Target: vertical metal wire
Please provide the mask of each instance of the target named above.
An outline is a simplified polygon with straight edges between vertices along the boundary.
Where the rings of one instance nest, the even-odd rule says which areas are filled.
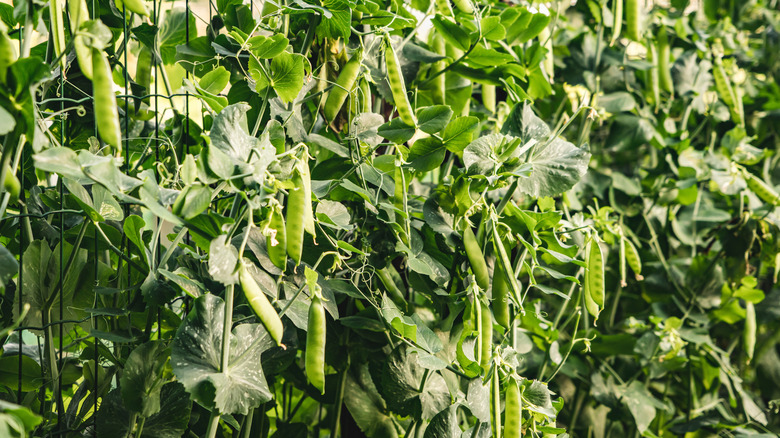
[[[23,256],[25,247],[24,238],[24,232],[21,225],[23,221],[20,217],[19,226],[20,241],[19,250],[19,266],[18,283],[16,293],[19,299],[18,314],[21,315],[23,311],[23,271],[24,261]],[[23,344],[23,328],[17,331],[19,346],[18,368],[17,397],[17,403],[21,405],[22,399],[22,386],[23,356],[22,352]],[[22,188],[20,192],[20,199],[25,203],[24,180],[24,159],[20,163],[21,173],[20,183]],[[19,51],[22,52],[22,48],[24,31],[24,25],[20,24],[19,33]]]
[[[63,326],[62,322],[64,319],[64,254],[65,243],[64,234],[64,213],[59,213],[60,225],[59,236],[60,240],[59,279],[58,291],[59,295],[59,313],[58,330],[59,338],[57,360],[53,361],[53,366],[59,368],[59,363],[63,357]],[[64,105],[65,91],[64,63],[61,63],[59,80],[60,90],[60,135],[59,137],[61,146],[65,147],[66,140],[65,133],[65,118]],[[62,394],[62,378],[61,373],[57,372],[59,393],[55,395],[57,406],[57,423],[58,436],[62,433],[64,406]],[[59,206],[60,210],[64,210],[64,198],[65,192],[63,179],[58,177],[59,189]],[[75,246],[71,251],[76,251]]]
[[[99,380],[96,376],[100,376],[98,371],[99,361],[98,338],[93,336],[94,348],[95,379],[93,377],[93,386],[92,390],[93,396],[92,434],[93,438],[98,438],[98,423],[97,419]],[[94,251],[95,283],[97,286],[98,274],[98,228],[98,224],[94,223]],[[92,8],[89,12],[90,19],[94,19],[97,14],[95,13],[96,7],[96,1],[92,0]],[[93,315],[92,322],[93,328],[97,329],[98,317]],[[96,138],[98,137],[97,124],[94,127],[94,134]],[[97,293],[94,301],[98,300]]]

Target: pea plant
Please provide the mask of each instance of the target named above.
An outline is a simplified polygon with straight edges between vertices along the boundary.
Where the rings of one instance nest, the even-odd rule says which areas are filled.
[[[0,321],[0,435],[88,437],[481,437],[774,435],[780,428],[776,413],[780,397],[778,275],[777,117],[780,99],[780,15],[777,0],[655,4],[633,0],[536,2],[389,0],[258,1],[31,0],[0,5]]]

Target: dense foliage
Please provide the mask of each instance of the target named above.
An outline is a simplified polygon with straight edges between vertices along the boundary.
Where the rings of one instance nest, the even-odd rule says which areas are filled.
[[[485,0],[209,1],[208,16],[192,15],[189,4],[138,0],[19,0],[0,6],[0,292],[0,385],[0,436],[414,437],[625,436],[776,436],[780,395],[780,241],[777,191],[780,108],[780,5],[777,0],[677,1],[662,5],[626,0],[537,3]]]

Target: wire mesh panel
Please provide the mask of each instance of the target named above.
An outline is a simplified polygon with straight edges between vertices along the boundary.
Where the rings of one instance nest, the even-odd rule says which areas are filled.
[[[779,432],[778,399],[780,231],[776,123],[780,101],[779,1],[719,2],[456,0],[15,0],[0,9],[0,437],[241,437],[496,438],[590,436],[765,436]]]

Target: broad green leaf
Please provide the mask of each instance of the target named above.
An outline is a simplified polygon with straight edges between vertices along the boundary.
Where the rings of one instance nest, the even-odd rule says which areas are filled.
[[[206,74],[201,78],[198,84],[201,90],[214,95],[221,93],[228,84],[230,77],[230,73],[222,65]]]
[[[147,418],[159,412],[161,407],[161,391],[165,382],[163,373],[170,353],[162,342],[151,341],[135,348],[127,358],[121,380],[121,394],[126,408],[131,412],[138,413],[143,417]]]
[[[445,128],[451,119],[453,112],[449,106],[445,105],[436,105],[419,109],[417,113],[418,127],[420,130],[429,134],[433,134],[438,132]]]
[[[502,133],[522,138],[523,145],[517,149],[519,162],[531,167],[531,173],[529,177],[522,180],[518,186],[518,190],[535,198],[546,196],[555,196],[568,190],[582,178],[587,170],[590,159],[590,153],[559,137],[552,137],[550,130],[544,122],[536,116],[528,105],[518,104],[513,109],[503,127]]]
[[[460,437],[462,432],[460,428],[458,417],[458,404],[452,404],[435,415],[425,430],[424,438],[456,438]]]
[[[238,283],[238,250],[229,242],[227,242],[227,235],[220,235],[211,242],[209,249],[208,271],[214,280],[219,282],[227,286]]]
[[[19,436],[24,437],[28,433],[32,433],[35,429],[43,420],[43,418],[32,412],[29,408],[6,401],[0,400],[0,436],[12,437]]]
[[[466,62],[472,67],[481,68],[485,68],[496,67],[510,62],[515,59],[510,54],[503,53],[491,48],[486,48],[481,45],[477,45],[469,54],[466,58]]]
[[[438,15],[431,20],[431,21],[435,29],[445,40],[457,48],[463,51],[467,51],[471,43],[469,36],[460,26],[449,19],[442,16]]]
[[[529,385],[528,383],[522,392],[522,398],[525,402],[523,408],[535,412],[543,414],[551,418],[555,418],[556,415],[551,402],[551,392],[547,386],[547,385],[537,380],[532,380]]]
[[[471,116],[464,116],[462,117],[457,117],[448,124],[443,133],[443,142],[447,149],[453,152],[461,152],[472,140],[474,134],[479,124],[479,118]]]
[[[445,157],[446,149],[439,139],[432,137],[418,139],[412,146],[410,150],[408,160],[412,168],[418,172],[428,172],[441,166]]]
[[[5,288],[8,281],[18,274],[19,264],[14,255],[2,244],[0,244],[0,288]]]
[[[387,403],[389,409],[402,416],[413,415],[421,415],[423,419],[430,419],[451,403],[451,398],[445,382],[441,375],[437,372],[429,372],[418,364],[417,355],[409,352],[407,348],[402,346],[393,351],[391,355],[377,364],[371,363],[371,371],[380,393]],[[422,377],[427,374],[424,387]]]
[[[506,30],[502,24],[500,17],[495,16],[491,16],[482,18],[481,23],[481,28],[483,37],[489,40],[496,41],[504,39],[506,35]]]
[[[322,4],[331,15],[330,17],[322,17],[321,21],[316,29],[316,35],[320,38],[329,38],[333,39],[342,38],[348,40],[351,33],[350,24],[352,15],[351,14],[352,9],[349,2],[345,0],[323,0]]]
[[[232,330],[230,342],[230,352],[227,369],[221,370],[222,334],[223,330],[225,306],[221,298],[208,294],[195,300],[191,311],[176,333],[172,346],[171,363],[176,376],[190,394],[192,399],[208,409],[217,408],[220,413],[246,415],[250,410],[273,398],[266,381],[262,366],[261,357],[263,352],[276,344],[261,324],[240,324]]]
[[[292,102],[297,96],[303,86],[304,72],[304,58],[300,55],[287,52],[282,52],[271,60],[270,73],[271,77],[269,83],[284,103]]]
[[[181,383],[177,382],[171,382],[164,385],[160,392],[160,411],[145,420],[143,432],[139,438],[179,438],[184,434],[190,420],[192,405]],[[124,405],[119,389],[117,388],[108,393],[101,402],[97,417],[97,429],[107,436],[114,436],[119,437],[128,436],[135,427],[132,414]]]
[[[344,403],[358,426],[369,438],[398,438],[398,433],[395,426],[394,418],[388,414],[385,402],[378,392],[369,371],[368,364],[364,362],[353,365],[347,373],[344,391]]]
[[[396,144],[401,144],[405,143],[415,135],[415,128],[406,124],[399,118],[394,118],[379,127],[377,131],[377,134]]]
[[[282,53],[287,48],[289,41],[286,37],[280,34],[276,34],[269,36],[264,36],[260,35],[251,37],[248,41],[248,47],[254,56],[261,59],[270,59]]]

